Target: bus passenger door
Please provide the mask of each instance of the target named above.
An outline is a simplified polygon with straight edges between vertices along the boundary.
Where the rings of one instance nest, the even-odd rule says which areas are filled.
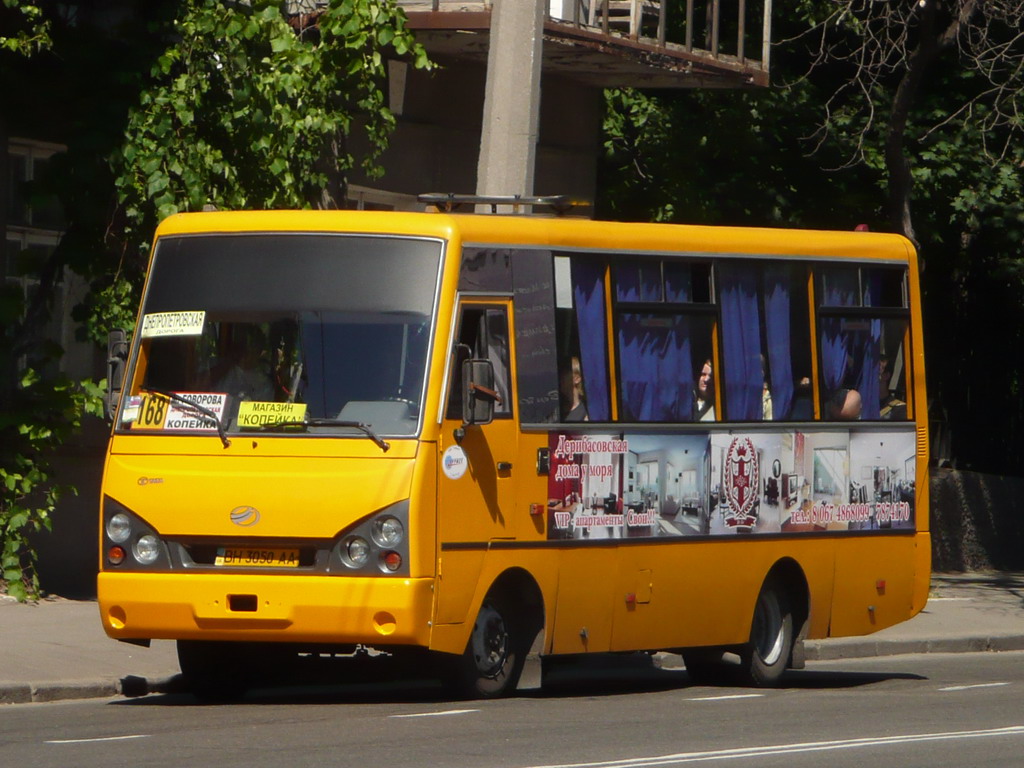
[[[438,609],[436,619],[438,624],[463,622],[473,596],[489,541],[496,539],[514,539],[516,534],[513,514],[515,498],[514,473],[522,469],[512,465],[517,456],[518,430],[515,417],[510,365],[510,300],[482,300],[461,304],[448,393],[448,401],[439,441],[438,530],[440,550]],[[462,362],[468,358],[489,360],[495,370],[495,387],[501,400],[495,403],[493,420],[489,424],[465,426],[461,442],[454,436],[462,426]]]

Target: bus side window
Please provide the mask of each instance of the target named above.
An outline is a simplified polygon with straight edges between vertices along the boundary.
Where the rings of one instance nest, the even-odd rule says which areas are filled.
[[[495,418],[508,418],[512,414],[509,357],[509,327],[505,308],[464,307],[460,318],[458,339],[453,354],[453,363],[449,385],[449,396],[446,418],[453,419],[462,419],[462,363],[469,358],[490,360],[495,373],[495,386],[501,398],[495,405]]]
[[[808,310],[806,268],[795,264],[766,265],[749,262],[722,261],[718,267],[721,309],[725,415],[732,421],[808,420],[813,418],[813,404],[810,391],[811,347]]]
[[[894,268],[865,268],[849,266],[831,266],[820,269],[817,283],[822,382],[822,412],[824,418],[875,420],[906,420],[911,416],[906,401],[908,383],[906,369],[909,316],[905,270]],[[849,405],[859,400],[859,414]]]
[[[696,387],[705,361],[714,360],[714,307],[711,286],[711,265],[706,262],[676,260],[619,262],[613,266],[620,414],[620,421],[671,423],[707,419],[708,409],[698,416]]]

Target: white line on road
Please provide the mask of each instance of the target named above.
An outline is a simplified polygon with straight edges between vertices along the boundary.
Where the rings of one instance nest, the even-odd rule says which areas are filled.
[[[480,710],[474,709],[459,709],[457,710],[452,710],[436,712],[429,712],[408,714],[394,715],[388,716],[393,719],[429,717],[456,715],[478,712]]]
[[[765,694],[752,693],[754,694],[744,694],[726,695],[707,697],[697,697],[686,699],[689,701],[716,701],[740,699],[755,698],[763,697]]]
[[[1009,682],[995,682],[991,683],[977,684],[954,686],[940,688],[939,691],[945,692],[969,690],[970,689],[982,688],[999,687],[1009,685]]]
[[[50,740],[43,743],[48,744],[71,744],[88,743],[105,742],[146,738],[150,735],[144,734],[130,735],[92,738],[57,740]]]
[[[827,751],[937,741],[993,737],[1024,736],[1024,725],[993,729],[915,734],[876,738],[865,738],[730,749],[683,753],[668,755],[596,762],[535,766],[531,768],[645,768],[697,762]]]

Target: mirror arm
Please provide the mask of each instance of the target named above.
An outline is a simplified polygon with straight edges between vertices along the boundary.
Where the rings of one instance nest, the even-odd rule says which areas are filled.
[[[502,399],[500,394],[496,390],[479,385],[474,382],[469,382],[469,388],[474,392],[489,398],[494,402],[498,404],[502,404]]]

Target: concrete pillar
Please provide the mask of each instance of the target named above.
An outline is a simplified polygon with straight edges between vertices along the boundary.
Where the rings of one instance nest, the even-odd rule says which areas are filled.
[[[541,62],[544,20],[548,4],[547,0],[494,0],[491,15],[491,26],[481,142],[477,173],[477,195],[532,195],[539,119]]]

